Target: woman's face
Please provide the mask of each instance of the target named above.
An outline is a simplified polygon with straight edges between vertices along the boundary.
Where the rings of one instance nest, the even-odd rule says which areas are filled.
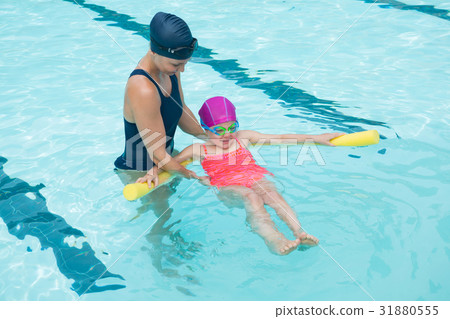
[[[177,73],[178,72],[184,72],[185,68],[185,66],[188,62],[191,59],[180,60],[168,58],[157,54],[155,54],[155,62],[158,66],[159,70],[163,73],[168,75],[171,76]]]
[[[232,133],[230,133],[228,129],[232,126],[236,124],[236,121],[230,121],[222,123],[221,123],[217,125],[210,127],[214,132],[216,129],[221,130],[222,127],[226,130],[224,135],[218,135],[208,130],[206,130],[207,133],[210,141],[215,145],[219,147],[224,149],[228,149],[232,140],[236,139],[236,131]]]

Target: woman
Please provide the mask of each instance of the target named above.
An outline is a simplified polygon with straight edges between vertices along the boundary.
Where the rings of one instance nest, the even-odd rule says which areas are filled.
[[[197,39],[193,38],[189,26],[180,18],[168,13],[158,12],[153,18],[150,24],[150,49],[140,61],[135,70],[131,73],[126,86],[123,111],[125,131],[125,149],[123,154],[117,158],[114,164],[118,169],[137,171],[127,176],[140,177],[135,182],[146,182],[150,185],[153,180],[157,186],[157,167],[180,174],[187,178],[199,178],[194,172],[187,169],[174,160],[171,156],[174,148],[173,138],[178,125],[185,132],[194,136],[203,138],[204,132],[190,109],[185,105],[180,80],[180,74],[191,57],[197,46]],[[142,177],[143,171],[147,171],[146,175]]]

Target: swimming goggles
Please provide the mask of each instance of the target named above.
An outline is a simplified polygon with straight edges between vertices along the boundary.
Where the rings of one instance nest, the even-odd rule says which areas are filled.
[[[200,120],[201,122],[201,126],[205,129],[219,136],[221,136],[225,135],[227,131],[230,133],[234,133],[239,129],[239,125],[238,121],[228,127],[228,129],[225,128],[221,126],[217,126],[213,129],[209,128],[211,127],[206,126],[202,120]]]
[[[162,50],[165,51],[182,58],[189,58],[192,54],[198,47],[198,42],[196,38],[193,38],[193,39],[192,43],[188,46],[181,47],[175,48],[168,48],[161,45],[152,38],[151,37],[151,41]]]

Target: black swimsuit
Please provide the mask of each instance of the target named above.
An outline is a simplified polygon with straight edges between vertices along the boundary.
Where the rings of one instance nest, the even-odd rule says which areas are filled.
[[[117,158],[114,164],[116,168],[131,170],[148,170],[155,165],[150,158],[141,136],[150,138],[152,131],[138,133],[137,124],[128,122],[124,117],[125,141],[125,149],[123,154]],[[161,105],[160,110],[164,125],[167,138],[166,143],[166,150],[168,154],[172,153],[174,146],[173,138],[180,118],[183,112],[180,94],[178,86],[178,80],[176,75],[170,76],[172,87],[172,92],[169,97],[165,97],[157,83],[142,69],[135,69],[130,75],[130,77],[134,75],[144,75],[157,87],[161,101]]]

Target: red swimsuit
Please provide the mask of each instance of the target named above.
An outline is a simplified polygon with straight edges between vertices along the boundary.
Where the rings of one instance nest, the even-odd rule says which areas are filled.
[[[208,155],[207,153],[206,146],[203,144],[205,156],[201,164],[206,173],[209,175],[211,184],[220,187],[232,185],[238,185],[245,186],[249,188],[257,181],[263,178],[265,174],[271,174],[268,170],[256,164],[251,153],[236,140],[239,145],[239,148],[226,154]]]

